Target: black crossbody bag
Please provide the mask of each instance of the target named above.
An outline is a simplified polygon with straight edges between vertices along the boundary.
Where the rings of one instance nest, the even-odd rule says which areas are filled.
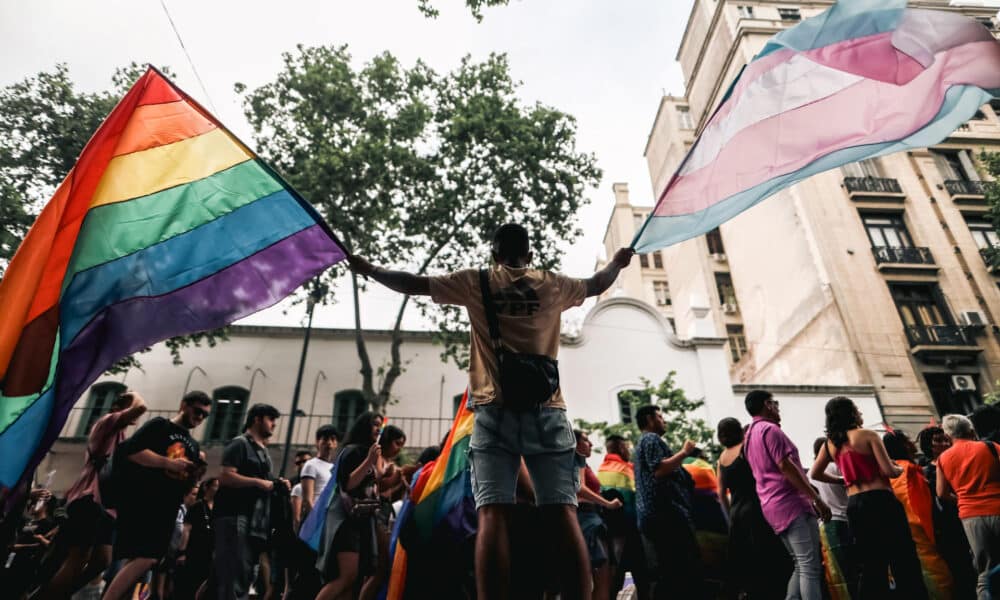
[[[542,355],[510,352],[502,346],[496,308],[489,290],[488,271],[480,268],[479,277],[483,303],[494,351],[497,358],[499,374],[499,385],[505,407],[516,412],[523,412],[536,409],[542,404],[548,401],[559,388],[560,383],[559,379],[558,362],[548,356]]]

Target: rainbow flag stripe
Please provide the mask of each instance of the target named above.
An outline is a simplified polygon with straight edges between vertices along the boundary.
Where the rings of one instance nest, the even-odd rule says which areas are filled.
[[[431,542],[434,531],[438,526],[448,526],[460,535],[474,533],[474,526],[463,521],[464,509],[472,501],[468,451],[475,415],[467,408],[468,394],[467,389],[442,451],[436,460],[424,466],[414,480],[410,495],[398,516],[391,546],[393,554],[390,575],[385,597],[389,600],[404,600],[408,564],[406,550],[398,538],[403,527],[414,526],[422,544]]]
[[[994,96],[1000,96],[1000,45],[984,26],[959,14],[906,7],[906,0],[841,0],[826,11],[774,36],[738,76],[657,200],[656,206],[631,244],[638,252],[648,252],[707,233],[765,198],[815,174],[856,161],[940,143]]]
[[[222,326],[273,304],[346,255],[316,211],[220,123],[152,67],[133,86],[98,129],[21,244],[0,284],[0,457],[0,486],[12,487],[27,476],[56,439],[73,404],[98,376],[121,358],[167,338]]]

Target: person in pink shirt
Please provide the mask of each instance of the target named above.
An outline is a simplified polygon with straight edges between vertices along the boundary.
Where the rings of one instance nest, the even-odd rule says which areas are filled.
[[[85,461],[80,476],[66,494],[67,521],[62,526],[58,541],[68,547],[67,558],[48,584],[41,588],[35,598],[68,598],[108,567],[112,554],[112,537],[116,515],[113,510],[106,509],[102,506],[98,484],[98,477],[100,470],[126,436],[125,430],[136,422],[147,410],[145,402],[137,392],[129,391],[116,398],[111,407],[111,411],[96,421],[89,432]]]
[[[780,416],[778,403],[769,391],[753,390],[745,397],[745,407],[753,419],[745,436],[743,450],[754,476],[764,518],[780,538],[794,561],[794,569],[787,588],[786,599],[817,600],[821,598],[823,571],[817,514],[825,521],[831,519],[831,511],[809,483],[800,461],[797,448],[780,427]]]

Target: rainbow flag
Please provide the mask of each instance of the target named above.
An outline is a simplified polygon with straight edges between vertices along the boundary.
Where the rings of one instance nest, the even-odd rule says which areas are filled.
[[[623,501],[623,509],[626,516],[634,523],[636,518],[635,499],[636,490],[633,465],[617,454],[609,453],[604,458],[596,473],[601,486],[602,491],[613,490],[622,495]]]
[[[407,550],[399,538],[406,528],[412,528],[412,535],[407,538],[422,546],[416,551],[430,551],[429,546],[443,528],[448,531],[447,537],[455,538],[474,535],[476,525],[474,502],[472,496],[468,452],[475,415],[467,408],[468,394],[467,390],[441,453],[436,460],[424,466],[414,481],[409,498],[400,512],[394,533],[393,557],[386,599],[391,600],[402,600],[405,596],[408,563]],[[442,576],[443,574],[424,573],[429,577]]]
[[[13,487],[30,472],[56,439],[73,404],[100,374],[121,358],[167,338],[219,327],[273,304],[346,255],[320,217],[297,193],[208,113],[152,67],[133,86],[98,129],[21,244],[0,286],[0,486]]]
[[[631,244],[638,252],[648,252],[704,234],[778,191],[815,174],[856,161],[910,149],[931,146],[945,139],[993,96],[1000,96],[1000,45],[984,26],[959,14],[923,9],[907,9],[905,0],[841,0],[826,11],[774,36],[733,82],[696,141],[659,197],[656,206]]]

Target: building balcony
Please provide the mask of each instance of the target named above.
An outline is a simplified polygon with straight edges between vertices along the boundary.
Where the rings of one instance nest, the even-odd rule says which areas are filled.
[[[993,261],[993,256],[1000,252],[1000,247],[994,246],[992,247],[984,248],[980,248],[979,252],[984,262],[988,272],[993,273],[997,273],[997,266]]]
[[[972,326],[944,325],[907,325],[905,330],[912,354],[917,358],[928,363],[955,364],[962,364],[974,362],[978,354],[982,352],[982,348],[977,345],[973,335],[978,329]]]
[[[932,274],[937,272],[938,268],[929,249],[925,247],[890,247],[878,246],[872,248],[877,268],[881,272],[888,273],[899,272],[911,274]]]
[[[955,203],[981,203],[985,202],[985,182],[980,181],[962,180],[944,180],[944,187]]]
[[[905,195],[897,179],[889,178],[860,177],[844,177],[843,184],[851,199],[857,201],[864,201],[887,202],[897,204],[902,203],[905,199]]]

